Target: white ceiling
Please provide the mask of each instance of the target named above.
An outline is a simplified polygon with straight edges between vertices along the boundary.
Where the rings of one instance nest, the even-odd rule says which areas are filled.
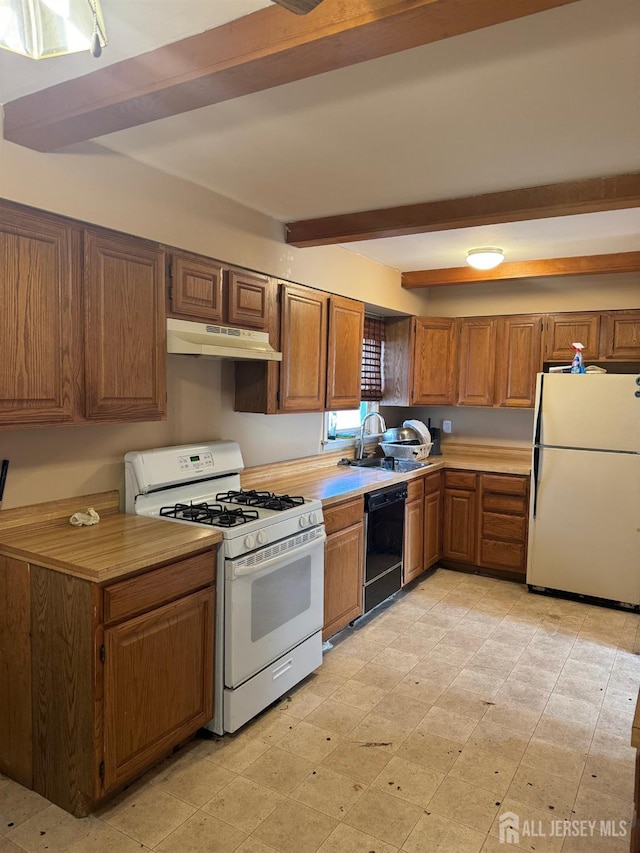
[[[234,199],[282,221],[288,221],[565,181],[640,171],[640,4],[635,0],[582,0],[567,6],[110,135],[98,140],[102,145]],[[467,249],[479,245],[502,245],[509,261],[640,250],[640,211],[633,210],[482,227],[349,244],[346,248],[401,270],[461,266]],[[98,64],[118,60],[208,28],[268,5],[268,0],[192,0],[102,0],[110,43]],[[36,63],[0,51],[0,98],[4,101],[97,68],[90,56],[67,57]]]

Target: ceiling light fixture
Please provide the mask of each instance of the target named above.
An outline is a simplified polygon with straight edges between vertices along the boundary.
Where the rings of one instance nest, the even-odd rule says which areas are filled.
[[[473,249],[468,251],[466,260],[468,264],[478,270],[487,270],[495,268],[504,261],[504,253],[502,249],[494,247],[486,247]]]
[[[0,47],[36,59],[48,58],[88,50],[96,57],[100,56],[102,49],[107,43],[105,27],[99,0],[0,0]]]

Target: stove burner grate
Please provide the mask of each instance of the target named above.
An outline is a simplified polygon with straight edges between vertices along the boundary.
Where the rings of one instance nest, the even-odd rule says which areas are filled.
[[[217,504],[205,503],[189,504],[179,503],[161,508],[159,513],[161,517],[173,518],[201,524],[207,524],[212,526],[231,527],[259,519],[259,513],[253,510],[235,509],[230,509]]]
[[[216,494],[216,500],[221,500],[230,503],[278,511],[284,511],[304,504],[304,498],[300,496],[278,495],[267,491],[245,490],[231,490],[225,493],[220,493]]]

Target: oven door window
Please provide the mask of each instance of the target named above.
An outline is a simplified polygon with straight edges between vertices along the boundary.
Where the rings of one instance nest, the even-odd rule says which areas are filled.
[[[321,629],[323,621],[324,541],[320,539],[291,553],[286,553],[254,573],[231,578],[233,572],[226,572],[225,589],[225,683],[227,687],[237,687],[247,679]]]

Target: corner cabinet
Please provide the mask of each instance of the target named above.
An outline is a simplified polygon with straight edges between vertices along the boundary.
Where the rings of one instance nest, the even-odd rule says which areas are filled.
[[[443,508],[442,485],[442,472],[438,471],[427,475],[424,479],[424,564],[425,571],[435,565],[442,557],[442,528]]]
[[[477,490],[476,475],[470,472],[460,471],[445,471],[444,476],[443,539],[443,558],[464,563],[474,563],[476,554],[477,500]]]
[[[164,313],[164,255],[157,244],[124,235],[84,228],[78,223],[4,202],[0,203],[0,322],[3,333],[0,340],[0,429],[94,422],[124,422],[163,419],[166,411],[166,339]]]
[[[87,230],[84,235],[84,271],[86,310],[85,347],[86,383],[86,417],[90,420],[116,420],[139,421],[161,419],[166,413],[166,334],[164,296],[164,254],[156,245],[132,238]]]
[[[384,354],[384,383],[382,404],[387,405],[407,406],[418,405],[454,405],[456,400],[457,341],[455,318],[404,317],[406,318],[387,318]]]
[[[364,553],[364,499],[360,497],[324,509],[324,517],[327,536],[325,548],[324,601],[323,641],[327,639],[339,631],[363,613]]]

